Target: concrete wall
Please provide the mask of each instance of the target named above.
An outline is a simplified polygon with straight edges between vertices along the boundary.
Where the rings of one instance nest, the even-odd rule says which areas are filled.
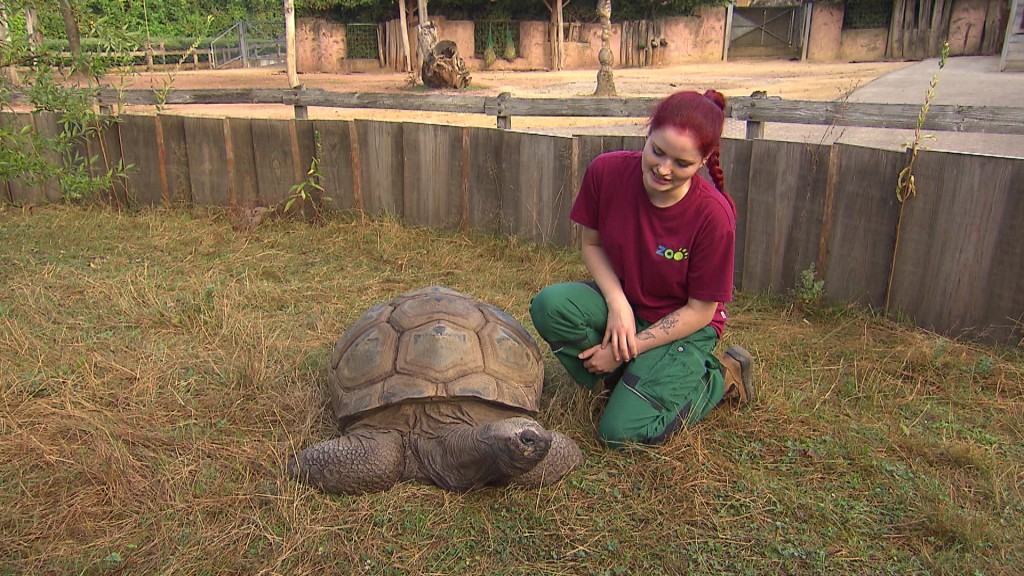
[[[844,13],[844,8],[842,4],[817,2],[813,4],[807,50],[807,60],[813,62],[826,62],[835,61],[840,58],[842,38],[842,29]]]
[[[888,29],[877,29],[846,30],[842,32],[839,60],[847,62],[858,62],[881,61],[885,59],[885,53],[888,36]]]
[[[345,71],[344,63],[347,56],[346,28],[343,24],[316,18],[297,18],[296,23],[296,62],[298,72],[303,73],[322,72],[335,73]]]
[[[725,7],[705,7],[697,10],[697,14],[692,17],[669,18],[662,20],[662,33],[669,43],[665,48],[661,63],[674,64],[694,62],[720,61],[724,47],[726,12]]]

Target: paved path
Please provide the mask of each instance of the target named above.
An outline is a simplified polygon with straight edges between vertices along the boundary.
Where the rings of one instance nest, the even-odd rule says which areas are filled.
[[[938,82],[933,104],[1024,107],[1024,72],[998,72],[999,56],[994,56],[949,58],[944,68],[940,72],[937,59],[930,59],[887,73],[853,92],[848,99],[853,102],[923,104],[932,77],[938,71]],[[838,142],[889,149],[902,149],[914,138],[911,130],[807,126],[766,124],[766,138],[812,142]],[[1024,157],[1024,135],[970,134],[951,132],[929,132],[933,137],[925,141],[925,147],[934,150],[958,151],[1001,156]],[[742,124],[737,122],[735,126],[727,126],[727,135],[741,137],[744,133]]]

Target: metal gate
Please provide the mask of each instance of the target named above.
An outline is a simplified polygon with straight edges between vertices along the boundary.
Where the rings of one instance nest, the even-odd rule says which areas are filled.
[[[210,42],[209,52],[211,68],[245,68],[280,65],[285,63],[286,50],[285,41],[284,20],[279,21],[239,21],[221,33]]]
[[[729,47],[729,57],[764,57],[768,58],[797,59],[801,58],[804,20],[802,6],[789,6],[785,7],[734,7]]]

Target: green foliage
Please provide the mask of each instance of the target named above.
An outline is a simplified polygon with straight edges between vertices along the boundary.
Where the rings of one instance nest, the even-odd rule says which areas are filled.
[[[283,213],[290,214],[297,212],[307,212],[314,221],[323,221],[324,217],[321,205],[323,201],[332,201],[332,198],[323,195],[324,189],[321,184],[322,176],[320,169],[320,158],[322,154],[322,141],[319,131],[314,131],[316,154],[312,157],[310,166],[305,179],[297,183],[290,188],[288,197],[283,201]]]
[[[102,141],[99,136],[113,120],[96,112],[93,105],[99,89],[98,79],[128,63],[127,52],[139,48],[134,38],[124,29],[110,27],[108,21],[97,19],[82,27],[83,32],[100,39],[79,56],[66,55],[50,45],[34,46],[22,28],[12,28],[10,41],[0,45],[0,67],[15,70],[13,74],[0,74],[0,111],[11,111],[15,105],[26,107],[39,117],[35,128],[23,123],[7,121],[0,124],[0,180],[16,180],[32,186],[48,181],[57,181],[66,200],[77,201],[114,191],[114,184],[123,178],[128,167],[111,161],[101,144],[99,153],[89,156],[83,154],[86,141]],[[59,129],[55,132],[38,128],[41,113],[57,114]],[[14,2],[7,6],[14,21],[23,17],[24,2]]]
[[[72,4],[76,10],[83,30],[83,38],[95,37],[85,31],[96,22],[105,21],[111,27],[135,31],[141,35],[152,37],[195,37],[207,34],[211,27],[215,31],[223,30],[239,20],[283,20],[283,14],[280,1],[268,0],[164,0],[160,1],[92,0],[72,0]],[[57,7],[57,2],[36,2],[44,35],[49,38],[60,38],[64,36],[63,23]]]
[[[794,288],[793,295],[794,302],[801,310],[809,310],[813,309],[819,305],[824,295],[825,280],[817,280],[816,266],[812,262],[807,268],[800,273],[800,277],[798,285]]]

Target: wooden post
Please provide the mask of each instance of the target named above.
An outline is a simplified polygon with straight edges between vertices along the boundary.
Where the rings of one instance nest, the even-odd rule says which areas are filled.
[[[297,76],[296,51],[295,6],[294,0],[284,0],[284,8],[286,35],[286,56],[288,80],[290,88],[296,88],[300,85]]]
[[[239,43],[240,53],[243,68],[249,68],[247,34],[247,23],[243,21],[238,24]]]
[[[726,16],[724,36],[722,60],[724,61],[728,61],[728,55],[731,39],[731,33],[734,9],[734,3],[730,2],[726,8]]]
[[[556,59],[556,63],[555,70],[561,70],[564,56],[564,48],[563,44],[564,40],[564,29],[563,0],[556,0],[556,21],[555,42],[554,55]]]
[[[405,61],[402,69],[407,72],[411,72],[412,68],[411,54],[408,30],[407,18],[405,4],[405,0],[398,0],[400,20],[401,30],[401,39]]]
[[[812,16],[814,5],[813,1],[803,5],[804,12],[803,17],[801,57],[801,62],[805,62],[807,60],[811,28]]]
[[[764,122],[760,121],[748,120],[746,123],[746,139],[750,140],[753,139],[763,139],[764,135]]]

